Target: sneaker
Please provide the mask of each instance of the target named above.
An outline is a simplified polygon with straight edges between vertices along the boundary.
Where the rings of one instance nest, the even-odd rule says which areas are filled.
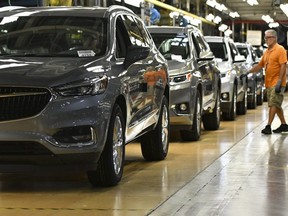
[[[266,125],[266,126],[261,132],[261,133],[266,134],[272,134],[271,127],[270,125]]]
[[[282,124],[276,129],[272,131],[275,133],[287,132],[288,130],[288,125],[286,124]]]

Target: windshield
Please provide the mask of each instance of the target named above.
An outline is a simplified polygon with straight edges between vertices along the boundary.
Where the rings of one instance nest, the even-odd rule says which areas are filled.
[[[164,56],[167,60],[171,60],[174,56],[178,56],[182,59],[186,59],[188,58],[189,50],[189,45],[188,38],[184,35],[174,35],[176,34],[170,35],[166,34],[168,35],[163,34],[159,35],[159,34],[156,35],[152,34],[153,39],[159,50]]]
[[[228,60],[228,56],[225,44],[224,43],[220,43],[208,42],[211,50],[216,58],[223,59],[221,60],[226,61]]]
[[[240,54],[244,56],[245,56],[246,59],[249,53],[248,52],[248,48],[242,47],[237,47]]]
[[[10,17],[0,17],[0,51],[1,55],[6,55],[25,56],[29,55],[34,56],[69,56],[88,57],[105,55],[107,44],[106,32],[107,30],[106,20],[92,17],[62,17],[58,16],[53,17],[49,16],[26,16],[20,17],[12,16]]]

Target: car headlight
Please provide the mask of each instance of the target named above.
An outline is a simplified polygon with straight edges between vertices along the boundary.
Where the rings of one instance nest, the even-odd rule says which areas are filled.
[[[108,77],[106,76],[101,76],[103,77],[88,78],[83,80],[79,82],[70,83],[68,84],[56,87],[55,90],[62,96],[76,96],[91,95],[95,95],[103,93],[106,90],[108,82]]]

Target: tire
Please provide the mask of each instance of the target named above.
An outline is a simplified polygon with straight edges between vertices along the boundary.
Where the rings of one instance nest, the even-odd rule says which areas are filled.
[[[145,160],[150,161],[157,161],[165,159],[168,153],[169,145],[170,131],[169,124],[170,126],[169,113],[169,107],[168,102],[165,96],[163,96],[161,108],[159,118],[157,125],[155,129],[145,134],[140,138],[141,148],[142,154]]]
[[[245,90],[244,95],[244,96],[243,100],[237,103],[237,107],[236,111],[237,109],[237,114],[242,115],[246,114],[247,110],[247,90]]]
[[[237,89],[236,85],[234,85],[232,98],[230,110],[227,112],[222,112],[222,118],[225,120],[231,121],[235,120],[236,116],[236,109],[237,101],[237,97],[236,93]]]
[[[264,100],[264,93],[262,88],[261,86],[261,90],[259,95],[257,95],[257,105],[262,105]]]
[[[217,92],[215,104],[215,106],[212,113],[210,113],[203,115],[202,122],[203,120],[203,125],[205,130],[215,130],[219,129],[221,116],[220,99],[220,89],[218,89]]]
[[[257,93],[256,89],[257,83],[253,84],[256,86],[252,87],[253,94],[252,99],[252,101],[247,104],[247,108],[250,109],[255,109],[257,106]]]
[[[193,122],[192,129],[190,130],[182,130],[180,131],[180,135],[183,141],[195,141],[199,140],[201,133],[202,111],[201,113],[202,108],[200,98],[200,92],[197,90],[195,102],[195,106],[193,118]]]
[[[124,119],[122,111],[120,107],[116,104],[113,110],[110,121],[108,130],[107,139],[106,143],[97,165],[97,169],[93,170],[87,171],[87,175],[90,182],[93,186],[113,186],[118,184],[122,177],[123,173],[124,162],[125,156],[125,130]]]

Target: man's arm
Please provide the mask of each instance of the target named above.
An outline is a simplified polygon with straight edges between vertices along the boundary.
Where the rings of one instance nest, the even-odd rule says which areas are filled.
[[[279,80],[283,80],[286,75],[286,63],[282,64],[281,65],[279,77]]]
[[[262,68],[259,64],[257,64],[253,66],[248,72],[248,73],[252,73],[260,71]]]

